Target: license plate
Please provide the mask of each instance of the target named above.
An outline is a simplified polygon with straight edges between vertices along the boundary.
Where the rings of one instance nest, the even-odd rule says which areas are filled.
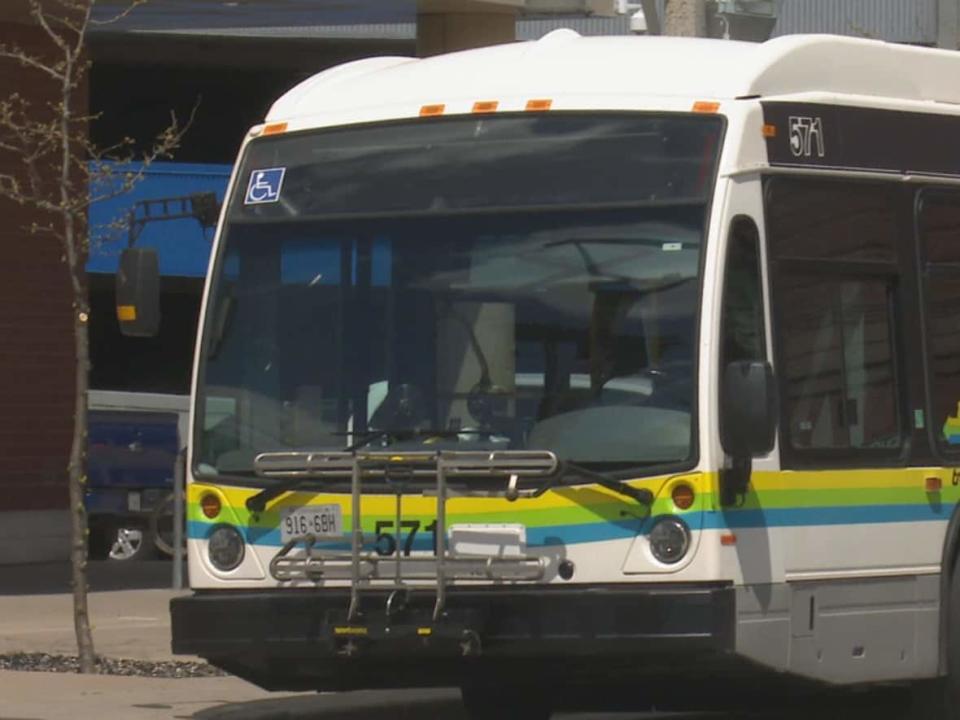
[[[286,542],[296,537],[311,535],[320,538],[340,538],[343,533],[342,508],[334,504],[284,509],[281,518],[281,542]]]

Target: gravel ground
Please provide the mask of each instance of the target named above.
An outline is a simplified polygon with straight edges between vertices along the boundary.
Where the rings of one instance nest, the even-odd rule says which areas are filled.
[[[97,656],[97,673],[107,675],[170,678],[178,678],[224,676],[226,673],[204,662],[173,661],[157,662],[108,658]],[[39,653],[11,653],[0,655],[0,670],[77,673],[79,666],[78,656]]]

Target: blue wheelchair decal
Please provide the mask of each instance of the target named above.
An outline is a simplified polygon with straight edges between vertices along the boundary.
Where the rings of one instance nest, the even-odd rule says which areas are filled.
[[[271,168],[269,169],[253,170],[251,173],[245,200],[246,205],[278,202],[286,168]]]

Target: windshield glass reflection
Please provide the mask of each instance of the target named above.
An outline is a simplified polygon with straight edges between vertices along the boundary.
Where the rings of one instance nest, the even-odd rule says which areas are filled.
[[[684,189],[673,196],[661,177],[662,197],[637,199],[620,207],[541,206],[543,188],[536,189],[537,209],[525,206],[524,189],[504,179],[490,194],[513,201],[496,209],[326,217],[305,212],[307,194],[291,170],[284,182],[288,203],[248,208],[235,198],[209,304],[199,384],[198,473],[251,473],[256,454],[276,450],[362,448],[545,449],[561,458],[600,469],[679,464],[693,457],[694,368],[701,247],[719,125],[687,124],[671,156],[663,139],[654,151],[647,136],[654,130],[667,134],[671,125],[646,118],[641,143]],[[283,155],[248,158],[243,171],[286,162]],[[465,167],[452,185],[496,182],[472,176]],[[609,176],[622,179],[628,169],[618,166]],[[426,196],[430,188],[422,185],[413,195]],[[443,193],[462,198],[448,185]],[[351,176],[350,187],[363,185]]]

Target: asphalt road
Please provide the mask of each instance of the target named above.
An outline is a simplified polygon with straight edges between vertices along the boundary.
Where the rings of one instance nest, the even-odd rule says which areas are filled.
[[[400,697],[385,701],[376,694],[357,693],[334,696],[306,696],[223,705],[201,711],[191,717],[199,720],[468,720],[456,691],[439,691],[402,692]],[[887,712],[891,708],[883,702],[854,711],[844,703],[839,703],[834,707],[822,707],[811,713],[810,709],[796,710],[786,700],[782,708],[760,713],[732,713],[566,712],[554,713],[554,720],[808,720],[877,720],[889,718],[905,719],[910,716]]]
[[[468,720],[457,690],[410,690],[363,692],[323,695],[308,695],[221,705],[203,710],[191,716],[197,720],[395,720]],[[811,720],[919,720],[907,711],[903,693],[899,691],[880,692],[851,694],[812,705],[800,706],[790,698],[784,698],[783,703],[761,712],[710,712],[688,713],[621,712],[556,712],[552,720]]]
[[[268,694],[236,678],[158,679],[0,671],[0,719],[25,718],[32,720],[84,720],[88,718],[121,717],[125,720],[298,720],[467,720],[458,690],[355,693],[336,695],[299,694],[295,695]],[[148,657],[152,641],[162,653],[169,654],[167,603],[173,566],[168,561],[135,564],[91,563],[92,608],[101,650],[112,649],[117,657]],[[68,609],[54,607],[57,602],[69,603],[69,568],[64,564],[44,566],[0,566],[0,651],[6,634],[10,643],[29,640],[24,647],[11,647],[7,650],[69,652],[72,646]],[[857,720],[906,720],[910,714],[891,712],[897,698],[876,693],[858,713],[853,708],[845,698],[815,709],[799,709],[792,698],[784,698],[782,705],[768,712],[695,714],[607,713],[555,713],[556,720],[650,720],[669,717],[673,720]],[[63,649],[47,645],[58,621],[65,626]],[[148,615],[158,615],[157,628],[133,626],[132,621],[145,622]],[[41,625],[30,635],[30,620]],[[136,649],[137,655],[123,654]]]

